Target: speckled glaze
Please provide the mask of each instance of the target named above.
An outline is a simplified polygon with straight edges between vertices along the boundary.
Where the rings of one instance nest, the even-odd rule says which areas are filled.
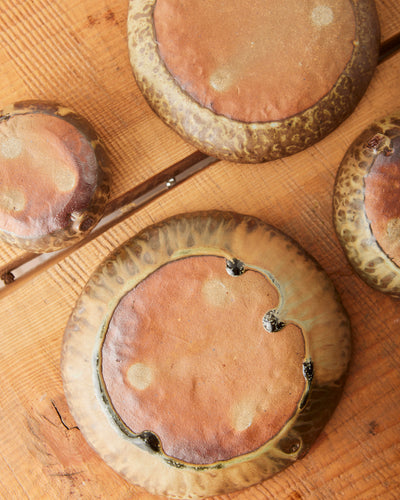
[[[383,250],[372,229],[371,222],[367,217],[366,208],[366,181],[377,158],[382,155],[389,156],[393,149],[393,139],[400,136],[400,113],[398,112],[374,122],[355,140],[348,150],[339,168],[336,179],[333,198],[333,215],[335,228],[340,242],[349,261],[354,269],[364,281],[374,288],[400,298],[400,268]]]
[[[71,245],[82,239],[97,223],[102,215],[109,196],[110,186],[110,170],[108,158],[105,149],[93,128],[84,118],[73,111],[56,103],[41,101],[22,101],[7,107],[0,111],[0,121],[7,120],[16,115],[45,114],[62,119],[72,125],[86,138],[94,152],[97,163],[97,178],[93,194],[85,210],[71,214],[70,222],[65,228],[32,238],[20,236],[5,230],[0,229],[0,238],[10,244],[27,251],[39,253],[44,252],[52,252]]]
[[[334,130],[353,110],[366,90],[376,65],[379,48],[379,24],[374,2],[370,0],[349,0],[354,11],[356,26],[356,31],[353,54],[345,69],[329,92],[311,107],[295,115],[278,121],[247,123],[235,120],[216,114],[211,110],[202,106],[184,91],[165,67],[157,48],[153,19],[153,11],[156,0],[130,0],[128,20],[128,39],[131,64],[137,83],[153,110],[184,139],[206,154],[230,161],[249,163],[259,163],[291,155],[305,149],[321,139]]]
[[[89,443],[109,465],[131,482],[139,484],[152,493],[187,499],[198,498],[231,492],[255,484],[287,467],[306,453],[330,417],[340,398],[350,359],[351,337],[349,321],[331,281],[317,263],[292,240],[274,228],[253,217],[224,212],[201,212],[173,217],[145,229],[111,254],[90,278],[70,318],[64,335],[62,353],[62,374],[65,392],[70,408],[79,427]],[[255,270],[264,275],[279,291],[279,303],[274,314],[286,323],[292,323],[301,329],[304,339],[305,357],[302,368],[306,382],[304,391],[293,415],[276,435],[257,450],[250,453],[214,463],[199,466],[165,455],[161,448],[152,446],[150,435],[134,435],[121,420],[112,407],[101,374],[101,350],[105,334],[114,311],[121,299],[151,273],[170,262],[195,255],[209,255],[244,262],[245,270]]]

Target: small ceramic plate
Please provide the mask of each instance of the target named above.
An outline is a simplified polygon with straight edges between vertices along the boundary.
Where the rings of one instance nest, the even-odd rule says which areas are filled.
[[[130,58],[137,84],[156,113],[181,136],[203,152],[221,159],[243,162],[264,162],[297,153],[329,134],[352,112],[367,88],[377,62],[380,38],[378,18],[373,0],[274,0],[267,3],[261,0],[194,0],[187,2],[172,0],[130,0],[128,34]]]
[[[109,193],[109,167],[106,153],[97,134],[85,119],[68,108],[53,103],[38,101],[24,101],[0,110],[0,238],[11,244],[32,252],[49,252],[71,245],[81,239],[96,225],[104,210]]]
[[[334,191],[334,223],[338,237],[348,259],[355,270],[366,283],[383,292],[400,297],[400,111],[373,123],[355,140],[348,150],[338,170]]]
[[[64,336],[62,354],[62,373],[66,397],[77,424],[89,443],[109,465],[131,482],[141,485],[153,493],[176,498],[199,498],[226,493],[252,485],[269,477],[305,455],[331,415],[340,398],[350,358],[350,329],[347,316],[331,282],[315,261],[292,240],[272,227],[255,218],[226,212],[203,212],[173,217],[144,230],[110,255],[89,280],[71,316]]]

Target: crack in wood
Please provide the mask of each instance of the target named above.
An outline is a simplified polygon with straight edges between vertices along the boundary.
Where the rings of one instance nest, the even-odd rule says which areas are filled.
[[[57,427],[57,425],[53,422],[45,415],[41,415],[43,419],[47,421],[50,424],[55,427]]]
[[[51,403],[57,414],[61,423],[68,431],[76,429],[79,430],[79,427],[77,426],[69,427],[65,422],[63,418],[54,401],[52,400],[51,399]]]

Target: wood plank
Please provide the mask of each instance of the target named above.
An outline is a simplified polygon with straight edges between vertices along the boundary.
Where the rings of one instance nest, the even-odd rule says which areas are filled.
[[[251,214],[273,224],[294,238],[321,263],[336,285],[351,319],[353,331],[353,359],[344,395],[333,417],[308,455],[302,460],[273,478],[248,490],[217,498],[221,500],[328,498],[396,498],[400,485],[400,420],[400,346],[397,332],[400,326],[400,309],[397,301],[367,287],[352,271],[345,258],[333,231],[331,199],[336,171],[345,151],[352,141],[371,121],[398,108],[400,100],[399,80],[400,52],[379,67],[368,91],[355,112],[336,132],[308,150],[289,158],[263,165],[238,165],[219,162],[172,189],[168,193],[25,284],[10,286],[9,293],[1,299],[2,322],[0,341],[0,418],[5,424],[0,427],[0,446],[1,490],[16,498],[94,498],[154,498],[138,487],[129,485],[109,469],[87,446],[68,411],[62,388],[59,370],[61,339],[69,315],[87,279],[101,260],[114,248],[146,225],[177,213],[197,210],[222,209]]]
[[[111,195],[112,206],[125,200],[127,193],[194,152],[193,148],[184,142],[152,113],[135,84],[128,59],[126,29],[127,1],[115,0],[61,0],[57,2],[50,0],[34,0],[30,2],[3,0],[0,9],[0,23],[4,28],[1,33],[0,62],[2,69],[0,77],[0,101],[2,106],[15,101],[32,98],[58,101],[79,111],[92,123],[103,139],[109,151],[112,164],[113,184]],[[397,0],[377,0],[376,4],[380,19],[383,43],[400,33],[400,12],[397,6]],[[29,260],[31,255],[0,242],[0,275],[18,265],[19,261]]]

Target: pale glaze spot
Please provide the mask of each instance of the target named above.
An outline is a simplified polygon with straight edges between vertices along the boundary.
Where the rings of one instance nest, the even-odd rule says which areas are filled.
[[[233,407],[232,412],[233,426],[236,430],[240,432],[245,430],[249,428],[252,424],[256,411],[254,403],[243,399],[240,403]]]
[[[23,192],[17,189],[11,189],[9,190],[5,190],[0,193],[0,209],[4,211],[9,213],[22,211],[24,209],[26,201],[25,202],[25,197]]]
[[[202,289],[202,294],[204,298],[206,303],[215,306],[223,306],[233,301],[233,298],[229,296],[229,292],[227,290],[225,286],[220,280],[214,279],[209,279],[204,282]]]
[[[319,5],[312,10],[311,18],[314,25],[318,27],[324,27],[330,25],[334,19],[334,15],[332,10],[329,6],[323,5]]]
[[[389,239],[393,241],[400,241],[400,218],[393,218],[388,222],[387,227],[387,234]]]
[[[131,365],[127,372],[127,378],[130,385],[137,390],[142,391],[146,389],[151,385],[153,378],[153,373],[152,369],[148,366],[142,363],[136,363]]]
[[[63,164],[57,165],[56,163],[53,175],[54,184],[60,192],[67,192],[71,191],[75,188],[77,181],[77,173],[69,169]]]
[[[1,141],[0,151],[2,156],[7,159],[14,159],[20,156],[23,150],[23,143],[20,138],[12,137],[7,137]]]
[[[233,72],[226,68],[220,68],[213,73],[210,77],[210,86],[219,92],[223,92],[229,89],[233,84],[235,80]]]

